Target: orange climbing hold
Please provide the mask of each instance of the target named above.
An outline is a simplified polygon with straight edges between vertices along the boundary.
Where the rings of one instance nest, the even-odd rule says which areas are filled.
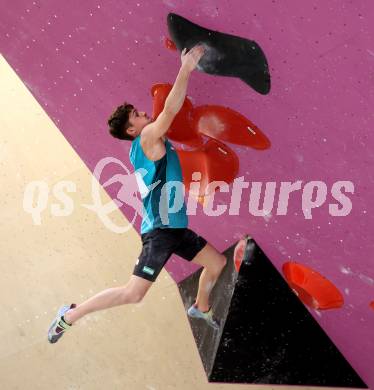
[[[310,268],[295,262],[288,262],[283,265],[282,270],[285,277],[289,285],[303,303],[312,308],[321,310],[328,309],[339,308],[343,306],[344,301],[343,296],[333,283],[317,272]]]
[[[266,149],[270,147],[270,140],[262,133],[260,129],[249,120],[239,113],[229,108],[216,105],[204,105],[195,108],[193,111],[193,126],[196,131],[222,141],[240,145],[247,146],[257,149]]]
[[[370,302],[370,306],[372,310],[373,309],[374,311],[374,300]]]

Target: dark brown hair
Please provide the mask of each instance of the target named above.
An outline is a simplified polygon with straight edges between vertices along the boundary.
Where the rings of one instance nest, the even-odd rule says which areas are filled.
[[[123,140],[133,140],[133,137],[125,131],[132,125],[129,121],[129,115],[134,108],[134,106],[126,102],[122,105],[118,106],[114,112],[111,115],[108,120],[109,130],[110,134],[114,137]]]

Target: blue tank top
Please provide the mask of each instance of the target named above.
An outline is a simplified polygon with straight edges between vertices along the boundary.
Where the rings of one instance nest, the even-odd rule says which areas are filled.
[[[185,228],[188,224],[188,220],[184,198],[183,180],[181,167],[178,156],[171,143],[166,138],[165,142],[166,154],[160,159],[156,161],[149,160],[144,153],[140,143],[140,136],[137,136],[132,142],[131,148],[129,154],[130,161],[134,168],[137,181],[143,204],[143,217],[141,227],[141,234],[148,232],[156,228]]]

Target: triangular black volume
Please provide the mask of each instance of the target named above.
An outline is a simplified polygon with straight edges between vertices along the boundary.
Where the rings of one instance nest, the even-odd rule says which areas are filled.
[[[252,257],[249,262],[243,262],[238,276],[234,267],[233,257],[234,245],[225,252],[228,264],[213,290],[212,297],[213,308],[216,316],[221,322],[221,331],[215,331],[202,320],[192,319],[190,323],[209,382],[272,384],[337,387],[368,388],[365,384],[290,288],[254,240],[250,239],[247,245],[251,245]],[[192,304],[196,295],[198,280],[201,270],[178,284],[186,310]]]

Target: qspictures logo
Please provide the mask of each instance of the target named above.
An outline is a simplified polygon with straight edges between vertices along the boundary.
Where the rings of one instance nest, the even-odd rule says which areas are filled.
[[[201,172],[194,172],[191,179],[191,183],[187,192],[183,182],[173,181],[163,183],[157,181],[149,185],[145,184],[148,172],[144,167],[132,173],[121,160],[113,157],[105,157],[96,164],[91,181],[91,192],[92,204],[84,204],[78,205],[94,212],[106,227],[114,233],[125,233],[133,226],[138,216],[148,222],[150,217],[143,205],[143,201],[155,190],[159,192],[159,213],[163,224],[167,225],[171,214],[179,212],[185,205],[187,215],[196,215],[198,203],[197,197],[201,192],[201,184],[202,176]],[[213,181],[204,188],[204,201],[202,205],[204,214],[208,217],[218,217],[226,214],[231,216],[247,213],[252,216],[265,218],[274,215],[287,215],[289,200],[292,193],[300,198],[300,207],[305,219],[313,219],[313,210],[325,205],[329,192],[334,201],[328,204],[328,212],[331,216],[338,217],[348,216],[353,207],[351,199],[347,194],[354,195],[354,184],[347,180],[340,180],[333,183],[330,188],[324,181],[313,181],[297,180],[293,182],[284,181],[280,182],[246,182],[243,176],[236,178],[231,184],[221,181]],[[69,193],[77,192],[77,184],[71,181],[58,181],[51,189],[46,181],[31,181],[25,188],[23,200],[23,210],[30,215],[34,225],[42,225],[43,214],[48,212],[57,217],[66,217],[72,214],[76,206]],[[110,216],[112,212],[121,208],[124,204],[128,205],[134,212],[128,223],[121,226],[113,222]],[[100,195],[101,187],[105,188],[115,183],[120,183],[120,188],[115,198],[103,205]],[[104,170],[109,164],[114,164],[118,172],[102,184],[100,180]],[[215,195],[219,192],[227,193],[228,204],[215,204]],[[50,205],[51,195],[54,201]]]

